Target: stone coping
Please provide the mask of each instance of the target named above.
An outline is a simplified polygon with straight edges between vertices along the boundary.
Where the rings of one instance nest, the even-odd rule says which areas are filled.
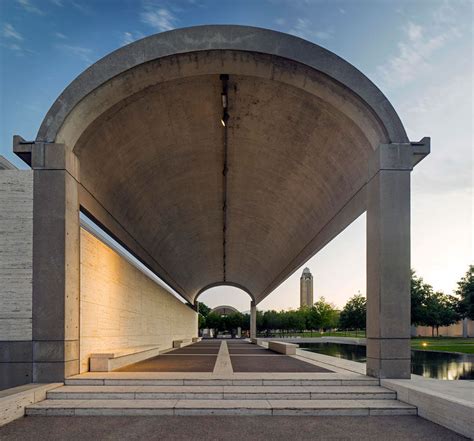
[[[132,347],[121,349],[115,350],[107,352],[92,353],[89,358],[117,358],[147,351],[155,349],[159,349],[160,346],[156,345],[144,345],[140,346]]]
[[[320,337],[258,337],[259,342],[281,341],[291,343],[309,343],[307,344],[316,343],[334,343],[349,344],[366,345],[366,338],[346,337],[327,337],[324,336]]]
[[[403,380],[381,379],[381,385],[386,388],[395,391],[399,400],[417,407],[419,416],[452,430],[469,438],[474,440],[474,382],[466,380],[443,380],[429,379],[416,375],[412,375],[410,380]]]
[[[359,375],[348,370],[343,373],[273,373],[246,373],[216,374],[209,372],[195,372],[191,373],[185,372],[88,372],[68,377],[67,380],[76,379],[214,379],[270,379],[286,379],[290,380],[295,379],[365,379],[375,380],[374,378],[363,375]]]
[[[0,391],[0,426],[4,425],[16,419],[24,416],[26,406],[45,400],[47,391],[64,385],[61,383],[38,384],[33,383],[20,386]]]
[[[347,371],[366,376],[366,364],[340,358],[312,352],[301,349],[296,349],[296,355],[304,358],[309,359],[322,364],[323,366],[326,365],[338,368]]]
[[[155,345],[150,345],[146,346],[125,349],[117,352],[103,353],[95,353],[90,356],[90,371],[97,372],[109,372],[127,365],[136,363],[158,355],[160,354],[159,346]]]

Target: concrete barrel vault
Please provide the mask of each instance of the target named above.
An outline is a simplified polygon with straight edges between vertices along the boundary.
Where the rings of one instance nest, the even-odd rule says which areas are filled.
[[[395,111],[379,89],[357,69],[334,54],[305,40],[273,31],[241,26],[202,26],[156,34],[119,49],[88,68],[67,87],[48,112],[33,143],[15,136],[14,151],[34,169],[34,223],[33,338],[42,356],[35,361],[35,381],[52,381],[77,372],[79,272],[79,210],[86,213],[192,304],[206,287],[222,284],[240,286],[251,295],[253,316],[260,301],[355,219],[367,210],[368,340],[368,374],[380,377],[403,378],[409,376],[410,171],[429,151],[429,139],[411,144]],[[229,118],[224,127],[221,123],[224,90]]]

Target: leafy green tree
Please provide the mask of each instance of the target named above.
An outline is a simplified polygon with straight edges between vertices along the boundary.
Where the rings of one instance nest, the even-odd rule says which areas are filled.
[[[465,275],[457,284],[458,286],[456,292],[455,292],[460,298],[458,306],[458,310],[462,318],[468,318],[474,321],[474,265],[470,265]]]
[[[250,314],[247,313],[242,315],[242,330],[249,331],[250,329]]]
[[[320,297],[308,311],[308,320],[307,324],[309,329],[324,329],[324,330],[335,327],[337,326],[337,322],[338,314],[336,309],[334,305],[330,303],[326,302],[325,297]]]
[[[199,312],[205,319],[210,312],[211,310],[211,308],[205,304],[201,302],[199,302]]]
[[[263,317],[264,315],[262,311],[258,310],[257,309],[256,320],[256,328],[257,333],[262,330],[264,329],[263,322]]]
[[[280,313],[274,310],[264,311],[262,325],[264,330],[266,330],[267,334],[271,332],[272,331],[276,331],[280,329],[281,327]]]
[[[214,312],[211,312],[207,315],[206,320],[206,327],[213,330],[214,332],[214,337],[218,337],[217,336],[218,331],[223,329],[224,325],[222,318],[220,315]]]
[[[448,326],[458,321],[461,317],[460,310],[461,309],[459,300],[455,296],[446,295],[441,292],[434,292],[432,286],[424,282],[422,278],[417,276],[414,270],[412,270],[411,283],[411,323],[418,326],[428,326],[432,328],[432,336],[439,333],[439,326]],[[462,283],[468,281],[467,275],[461,281],[461,286],[469,286]]]
[[[198,316],[198,323],[199,329],[203,329],[206,328],[206,318],[210,311],[211,310],[206,304],[199,302],[199,306],[198,311],[199,311]]]
[[[414,325],[423,325],[426,323],[427,317],[426,318],[427,311],[426,307],[427,299],[433,294],[433,290],[432,286],[424,282],[422,278],[417,276],[414,270],[411,270],[411,323]]]
[[[203,315],[199,313],[198,318],[198,325],[199,329],[204,329],[206,326],[206,319]]]
[[[424,302],[424,319],[421,324],[432,327],[432,334],[433,338],[435,328],[439,336],[439,326],[448,326],[458,321],[460,317],[457,311],[458,302],[456,298],[445,294],[441,292],[431,292],[429,296],[427,296]]]
[[[357,294],[349,299],[340,314],[339,319],[339,327],[342,329],[353,329],[357,330],[366,328],[366,298],[359,294]]]
[[[305,312],[300,310],[291,310],[284,312],[287,317],[287,321],[288,329],[294,331],[298,331],[300,332],[305,330],[306,326]]]
[[[227,331],[228,329],[234,337],[237,332],[237,330],[240,326],[242,328],[243,319],[243,315],[239,312],[229,314],[225,319]]]

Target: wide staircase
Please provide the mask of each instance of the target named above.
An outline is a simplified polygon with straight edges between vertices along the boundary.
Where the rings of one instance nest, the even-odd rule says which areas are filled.
[[[66,380],[65,385],[49,391],[46,400],[27,407],[26,414],[31,416],[114,415],[240,415],[347,415],[356,416],[379,415],[416,415],[416,408],[397,400],[396,393],[380,386],[377,379],[366,377],[354,379],[292,379],[290,374],[287,378],[272,379],[263,377],[242,379],[169,379],[102,379],[74,378]]]

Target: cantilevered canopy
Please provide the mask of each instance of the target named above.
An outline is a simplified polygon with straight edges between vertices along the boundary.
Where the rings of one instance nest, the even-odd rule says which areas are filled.
[[[403,126],[388,100],[361,72],[331,52],[301,39],[269,30],[237,26],[205,26],[172,31],[152,36],[123,47],[94,64],[69,85],[50,109],[38,133],[37,141],[62,144],[78,158],[82,205],[191,303],[205,287],[223,283],[242,287],[259,302],[323,245],[365,210],[365,199],[358,197],[367,180],[368,157],[380,143],[408,143]],[[229,119],[225,127],[221,124],[223,109],[221,94],[225,85],[221,74],[227,74],[227,108]]]

